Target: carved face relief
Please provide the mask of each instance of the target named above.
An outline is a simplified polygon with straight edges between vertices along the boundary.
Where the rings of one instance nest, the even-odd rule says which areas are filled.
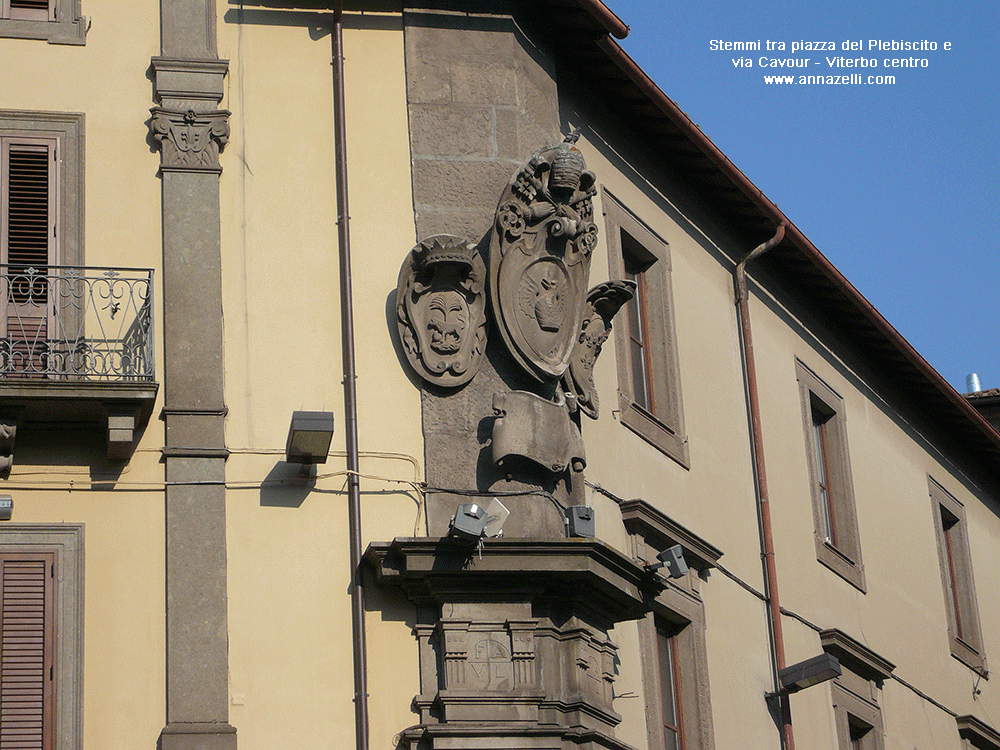
[[[414,370],[426,381],[447,387],[457,387],[469,381],[479,369],[486,347],[485,265],[475,248],[463,239],[448,235],[438,235],[423,241],[409,253],[401,269],[397,289],[397,324],[407,358]]]
[[[541,381],[558,379],[565,373],[582,324],[591,255],[596,242],[597,227],[593,222],[594,178],[574,144],[576,137],[570,136],[563,143],[535,152],[502,193],[498,206],[490,253],[490,279],[493,314],[501,334],[514,359],[531,375]]]
[[[429,345],[432,350],[442,355],[451,355],[460,351],[467,332],[469,316],[469,307],[463,295],[454,291],[444,291],[429,295],[427,306],[427,329],[430,335]]]

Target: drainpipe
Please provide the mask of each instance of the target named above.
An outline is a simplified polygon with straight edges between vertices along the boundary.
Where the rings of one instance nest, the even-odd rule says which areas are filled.
[[[354,685],[356,750],[369,750],[369,729],[364,591],[361,567],[362,550],[360,504],[358,432],[355,347],[350,249],[347,165],[347,143],[345,125],[345,95],[343,53],[343,0],[337,0],[334,10],[333,33],[333,65],[336,179],[343,361],[343,374],[348,485]]]
[[[736,301],[741,333],[742,359],[746,384],[751,425],[755,483],[758,506],[760,545],[765,574],[765,593],[768,604],[768,620],[774,664],[774,690],[779,691],[778,673],[786,667],[780,604],[762,434],[758,388],[749,311],[746,269],[748,263],[764,254],[782,241],[787,223],[782,222],[771,239],[756,247],[737,265],[734,274]],[[786,693],[779,696],[782,726],[781,745],[784,750],[794,750],[794,746],[789,697]]]

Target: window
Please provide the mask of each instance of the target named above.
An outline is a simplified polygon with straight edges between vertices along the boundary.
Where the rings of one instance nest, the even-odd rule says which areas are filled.
[[[678,651],[678,629],[661,618],[655,618],[658,670],[663,746],[667,750],[682,750],[685,746],[681,719],[682,713],[681,695],[679,691],[681,683],[680,662]]]
[[[839,750],[883,750],[884,743],[881,712],[878,702],[884,681],[889,678],[895,666],[872,651],[866,646],[837,629],[820,631],[820,640],[824,651],[836,657],[841,664],[842,672],[831,684],[831,691],[838,741]]]
[[[847,441],[846,414],[843,399],[800,360],[796,360],[796,372],[802,404],[815,531],[815,541],[818,560],[860,590],[866,591]]]
[[[986,724],[982,720],[970,715],[961,715],[956,718],[959,734],[962,740],[961,750],[1000,750],[1000,733],[992,727]]]
[[[676,544],[682,545],[684,557],[691,570],[684,578],[666,581],[663,590],[654,601],[654,611],[638,622],[648,744],[649,750],[711,750],[714,746],[705,633],[705,611],[699,590],[702,580],[698,573],[715,567],[722,552],[683,527],[640,498],[620,503],[623,523],[629,535],[631,556],[638,560],[654,561],[657,553]]]
[[[47,750],[62,750],[81,746],[82,686],[82,644],[83,528],[76,525],[12,525],[0,529],[0,747],[43,748]]]
[[[972,568],[965,511],[961,503],[931,477],[929,483],[945,601],[948,632],[952,655],[970,667],[985,674],[986,666]]]
[[[0,37],[20,38],[46,40],[54,44],[84,44],[87,30],[87,21],[81,16],[80,0],[0,0]]]
[[[22,264],[41,263],[43,258],[49,263],[76,266],[82,265],[83,233],[83,182],[84,116],[80,114],[0,110],[0,226],[0,251],[3,263]]]
[[[6,376],[37,377],[46,370],[45,359],[48,355],[49,341],[57,336],[54,319],[55,305],[50,304],[50,266],[79,265],[81,252],[82,206],[82,115],[0,112],[0,305],[0,366]],[[73,316],[66,310],[62,317],[68,320]]]
[[[53,723],[53,668],[55,555],[51,552],[0,552],[0,747],[50,747]]]
[[[636,284],[636,296],[625,306],[624,315],[614,327],[619,378],[619,409],[622,423],[685,467],[689,465],[688,447],[683,422],[670,275],[670,264],[667,244],[628,210],[606,189],[602,194],[608,241],[611,278],[629,280]]]

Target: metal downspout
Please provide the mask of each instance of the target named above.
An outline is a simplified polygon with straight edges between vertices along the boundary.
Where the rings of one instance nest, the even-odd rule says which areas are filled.
[[[780,604],[762,434],[758,388],[746,283],[746,267],[749,262],[759,257],[781,242],[785,233],[786,223],[782,221],[773,237],[750,252],[736,267],[734,274],[736,301],[741,333],[742,357],[746,382],[751,425],[755,483],[758,505],[761,554],[765,570],[765,592],[768,603],[768,619],[774,663],[774,690],[781,688],[776,676],[786,665]],[[794,743],[789,696],[783,693],[779,698],[782,725],[781,744],[785,750],[794,750]]]
[[[336,0],[333,27],[333,66],[336,175],[343,365],[350,545],[351,589],[356,750],[369,750],[369,727],[364,593],[361,566],[362,550],[360,504],[358,429],[356,386],[356,368],[350,248],[347,163],[347,142],[345,126],[345,94],[343,52],[343,0]]]

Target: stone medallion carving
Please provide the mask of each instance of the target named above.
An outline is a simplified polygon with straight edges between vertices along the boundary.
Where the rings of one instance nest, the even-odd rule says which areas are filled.
[[[461,386],[473,378],[479,368],[485,353],[487,340],[485,287],[486,267],[474,245],[461,238],[450,235],[436,235],[422,241],[406,256],[399,275],[396,298],[397,326],[407,359],[416,372],[426,381],[447,387]]]
[[[630,281],[608,281],[600,284],[591,289],[587,296],[587,302],[580,333],[571,360],[568,373],[564,376],[561,385],[567,396],[567,403],[575,404],[580,411],[592,419],[598,419],[599,401],[593,378],[594,366],[612,329],[612,320],[618,312],[634,295],[635,283]]]
[[[579,134],[573,134],[558,145],[536,151],[505,188],[498,205],[490,253],[490,286],[492,311],[499,331],[515,360],[531,375],[541,381],[559,379],[567,370],[580,329],[585,304],[591,255],[596,242],[597,228],[593,221],[594,174],[586,170],[584,158],[575,145]]]

